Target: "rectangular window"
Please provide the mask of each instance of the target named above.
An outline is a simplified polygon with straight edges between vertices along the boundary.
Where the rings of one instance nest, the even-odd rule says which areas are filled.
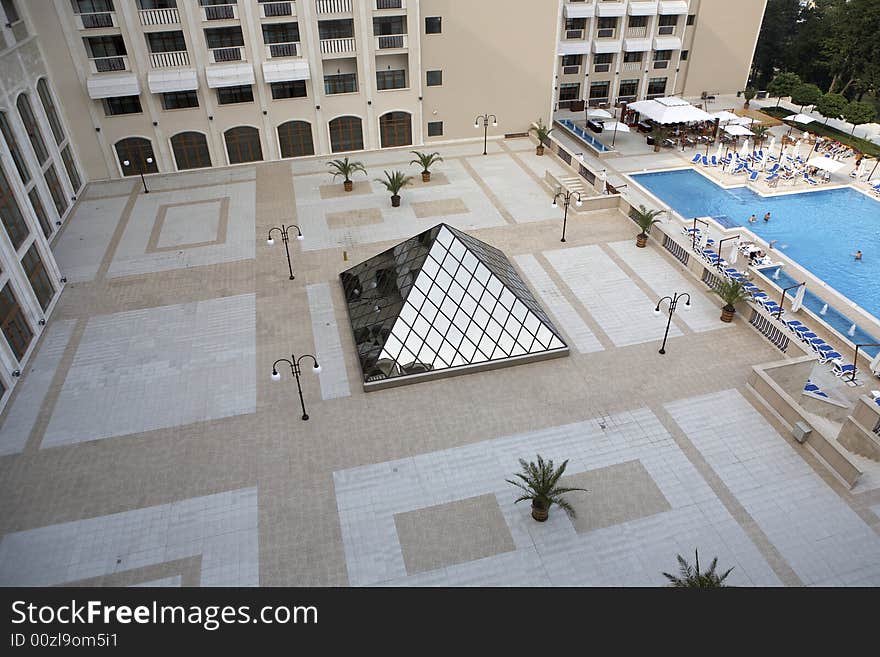
[[[289,81],[273,83],[270,84],[272,98],[277,99],[301,98],[307,96],[306,86],[305,81],[301,80]]]
[[[584,30],[586,27],[586,18],[568,18],[565,22],[565,31],[575,31]]]
[[[45,78],[41,78],[37,85],[38,93],[52,132],[56,142],[59,146],[64,141],[65,135],[58,116],[57,111]]]
[[[32,244],[21,261],[22,266],[41,308],[45,311],[51,302],[56,292],[48,275],[37,250],[36,244]]]
[[[601,30],[608,29],[614,30],[617,26],[617,17],[603,17],[598,19],[597,27]]]
[[[688,60],[689,52],[688,50],[682,50],[680,54],[680,61],[686,61]]]
[[[0,166],[0,219],[15,250],[19,248],[29,234],[28,228],[5,173]]]
[[[36,186],[34,186],[28,194],[29,199],[45,237],[48,239],[53,231],[52,225],[47,215],[43,204],[41,200]]]
[[[442,86],[442,70],[428,70],[426,73],[426,82],[427,86]]]
[[[13,161],[17,170],[22,183],[27,184],[31,178],[18,144],[13,133],[6,114],[0,111],[0,131],[11,153]]]
[[[395,70],[377,71],[377,90],[401,89],[406,88],[406,71],[402,69],[400,70]]]
[[[139,96],[124,96],[122,97],[112,97],[103,99],[103,105],[106,116],[111,116],[141,113],[142,109]]]
[[[217,93],[218,105],[252,102],[254,99],[251,85],[241,85],[239,86],[222,87],[217,89]]]
[[[6,18],[6,22],[13,24],[21,20],[13,0],[0,0],[0,5],[2,5]]]
[[[179,52],[186,50],[186,42],[182,31],[164,31],[162,32],[151,32],[146,35],[150,53]]]
[[[594,64],[613,64],[614,53],[596,53],[593,58]]]
[[[668,62],[671,58],[672,50],[658,50],[654,52],[654,56],[653,58],[655,62],[660,61],[666,61]]]
[[[68,201],[63,189],[57,176],[54,165],[50,165],[44,175],[45,180],[59,216],[63,216],[68,206]]]
[[[667,78],[663,77],[664,78],[650,78],[648,82],[647,95],[649,96],[664,96],[666,92]]]
[[[687,16],[686,25],[690,26],[694,25],[695,21],[695,14],[691,14]]]
[[[442,32],[442,17],[425,17],[425,34],[438,34]]]
[[[675,27],[677,24],[678,16],[674,15],[660,15],[658,25],[661,26],[670,26]]]
[[[62,159],[69,181],[74,192],[78,192],[82,184],[80,176],[73,157],[69,143],[61,152]]]
[[[591,82],[590,87],[590,100],[607,100],[609,92],[609,81],[601,81],[599,82]]]
[[[123,38],[117,34],[112,36],[90,37],[85,37],[84,40],[88,54],[92,58],[120,57],[126,55],[127,53]]]
[[[21,362],[33,337],[33,333],[13,293],[10,283],[7,283],[0,292],[0,328],[16,358]]]
[[[580,66],[582,62],[583,55],[577,54],[575,55],[566,55],[562,57],[562,67],[575,66]]]
[[[647,26],[648,16],[630,16],[628,22],[628,27],[632,28],[645,27]]]
[[[297,22],[289,23],[265,24],[262,27],[264,43],[269,44],[300,42],[300,35]]]
[[[243,36],[241,28],[237,26],[234,27],[210,28],[204,30],[207,47],[210,49],[232,47],[240,47],[244,45]]]
[[[161,94],[162,98],[162,105],[164,110],[169,110],[199,107],[198,95],[196,91],[183,91],[179,92],[169,92]]]
[[[377,17],[373,18],[374,36],[402,35],[407,33],[406,16],[393,16],[389,17]]]
[[[565,101],[578,100],[580,96],[580,83],[563,83],[559,85],[559,99],[560,103]]]
[[[642,52],[626,52],[624,55],[624,62],[627,63],[637,62],[641,62],[643,54]]]
[[[357,77],[355,73],[345,73],[347,74],[325,75],[324,78],[325,94],[332,94],[353,93],[357,92]]]
[[[21,120],[38,161],[42,166],[49,157],[49,153],[47,149],[32,109],[29,98],[25,93],[20,94],[16,103]]]
[[[443,121],[436,121],[434,122],[428,122],[427,127],[428,128],[427,132],[429,137],[439,136],[443,135]]]
[[[620,80],[618,95],[626,97],[633,97],[637,95],[639,80],[637,79],[632,79],[628,80]]]
[[[318,22],[319,28],[319,36],[322,40],[326,39],[349,38],[354,37],[353,23],[353,19],[341,19],[339,20],[321,20]]]

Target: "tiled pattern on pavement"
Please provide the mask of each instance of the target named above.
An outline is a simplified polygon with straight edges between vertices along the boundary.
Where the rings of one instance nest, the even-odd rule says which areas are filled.
[[[347,376],[345,362],[329,284],[324,282],[307,286],[308,301],[315,345],[315,355],[322,369],[319,375],[322,399],[330,399],[349,396],[351,393]]]
[[[46,447],[129,434],[255,411],[256,404],[255,371],[255,299],[253,293],[191,303],[122,312],[90,318],[41,444]]]
[[[467,161],[487,185],[492,189],[505,189],[501,200],[517,223],[533,221],[541,221],[558,218],[560,211],[551,207],[550,199],[545,191],[535,184],[531,177],[512,161],[511,156],[504,154],[475,158],[471,158]]]
[[[80,200],[54,246],[53,250],[61,272],[70,282],[90,281],[94,279],[101,265],[102,260],[128,201],[128,196],[93,200]]]
[[[730,581],[735,584],[779,585],[777,578],[756,548],[648,408],[607,417],[604,430],[597,421],[580,422],[481,442],[392,461],[333,472],[350,585],[663,585],[662,571],[676,568],[675,554],[692,554],[695,547],[703,554],[718,555],[720,564],[736,567]],[[556,507],[545,524],[532,521],[527,503],[515,505],[516,490],[504,481],[519,470],[518,458],[533,458],[536,452],[559,463],[570,458],[567,475],[639,460],[672,509],[579,534],[566,514]],[[516,546],[515,550],[408,576],[394,515],[490,494],[496,497]],[[590,493],[572,493],[567,497],[580,514],[590,514]],[[455,533],[458,520],[449,518],[447,532]]]
[[[30,529],[6,535],[0,542],[0,586],[50,586],[171,561],[190,556],[201,555],[201,586],[257,586],[259,582],[257,488],[246,488],[103,516]]]
[[[656,300],[650,299],[626,273],[597,245],[584,246],[544,252],[546,258],[608,336],[618,347],[661,339],[664,326],[652,312]],[[680,331],[673,323],[668,334],[672,337],[682,335]]]
[[[736,390],[729,390],[667,404],[666,408],[698,450],[806,585],[827,586],[880,586],[880,537],[824,482],[815,474],[800,456]]]
[[[179,575],[140,583],[133,586],[140,587],[160,588],[167,587],[177,587],[181,586],[182,577]]]

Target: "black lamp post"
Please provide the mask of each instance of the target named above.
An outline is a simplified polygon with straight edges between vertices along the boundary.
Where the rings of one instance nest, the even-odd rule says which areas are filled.
[[[693,221],[692,242],[692,250],[696,252],[696,238],[697,224],[698,222],[706,226],[707,230],[707,238],[708,234],[709,223],[703,220],[699,219],[695,217]]]
[[[880,343],[864,343],[860,344],[856,344],[853,362],[853,371],[849,382],[854,382],[856,374],[857,362],[859,349],[862,347],[880,347]]]
[[[281,227],[274,227],[269,230],[267,244],[271,247],[274,243],[272,236],[273,231],[279,231],[285,248],[289,270],[289,280],[294,280],[289,250],[289,230],[292,228],[296,228],[297,232],[296,239],[300,241],[304,239],[300,229],[297,225],[287,225],[286,227],[283,223]]]
[[[734,239],[739,239],[740,237],[739,235],[735,235],[720,240],[717,245],[717,249],[718,259],[716,263],[716,268],[720,270],[722,265],[721,264],[723,258],[722,253],[722,244],[726,241]]]
[[[497,117],[493,114],[485,114],[479,115],[475,118],[474,128],[480,128],[480,122],[482,119],[484,130],[484,150],[483,155],[487,155],[487,136],[489,123],[489,119],[491,118],[493,127],[497,126]]]
[[[145,181],[144,172],[145,164],[149,165],[153,163],[153,158],[148,156],[144,161],[138,161],[138,172],[140,176],[145,194],[149,193],[150,190],[148,189]],[[132,164],[129,160],[124,160],[123,164],[126,168]]]
[[[681,298],[687,297],[684,306],[684,310],[690,310],[691,306],[691,299],[689,293],[675,293],[671,296],[665,296],[658,300],[656,307],[653,311],[658,317],[661,313],[660,305],[664,300],[668,301],[669,308],[668,311],[668,318],[663,340],[661,347],[658,352],[661,355],[665,354],[665,346],[666,344],[672,317],[676,309],[678,303]]]
[[[788,290],[795,289],[806,285],[806,282],[802,282],[787,287],[782,290],[781,298],[779,304],[780,309],[775,317],[779,320],[783,312],[783,307],[784,303],[785,295]]]
[[[576,198],[575,203],[579,208],[582,204],[581,196],[579,192],[573,192],[569,190],[557,192],[554,197],[551,205],[554,209],[558,208],[557,199],[562,198],[564,206],[564,218],[561,242],[566,242],[565,235],[567,221],[567,215],[572,196]]]
[[[296,380],[302,411],[301,419],[306,422],[310,417],[306,412],[300,380],[300,376],[302,372],[300,364],[301,360],[305,358],[310,358],[313,362],[312,372],[319,375],[321,368],[314,356],[309,354],[304,355],[297,358],[293,353],[289,359],[278,359],[273,365],[271,379],[276,382],[281,380],[281,375],[277,370],[278,363],[285,363],[289,365]]]

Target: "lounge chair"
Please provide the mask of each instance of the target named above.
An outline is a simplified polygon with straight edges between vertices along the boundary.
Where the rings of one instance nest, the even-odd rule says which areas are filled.
[[[711,166],[716,167],[720,164],[716,156],[712,155],[710,158],[710,162]]]
[[[794,332],[802,328],[806,331],[806,326],[801,322],[797,320],[786,320],[785,324],[787,328]]]
[[[831,361],[842,359],[843,356],[837,351],[832,350],[828,351],[819,352],[818,357],[820,363],[825,364]]]
[[[705,156],[701,156],[702,165],[706,167],[710,166],[709,165],[709,161],[707,157]]]
[[[828,398],[828,395],[819,389],[817,385],[809,381],[808,381],[804,388],[804,392],[808,392],[814,395],[816,395],[824,398]]]
[[[749,182],[753,182],[757,180],[759,176],[760,175],[758,171],[754,170],[751,170],[749,174]]]
[[[803,172],[803,180],[810,184],[811,186],[815,186],[819,184],[817,180],[811,178],[807,172]]]
[[[696,164],[700,162],[703,156],[697,152],[692,159],[692,163]]]
[[[818,337],[813,331],[807,331],[800,334],[800,339],[804,342],[809,344],[810,340],[814,339],[814,338]]]
[[[839,359],[831,361],[833,368],[832,373],[836,376],[841,378],[846,376],[851,377],[858,374],[859,370],[852,364],[845,364]]]

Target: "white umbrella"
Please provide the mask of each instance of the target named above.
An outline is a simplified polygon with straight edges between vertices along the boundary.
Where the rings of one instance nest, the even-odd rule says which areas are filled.
[[[772,151],[775,146],[776,142],[776,138],[774,135],[770,140],[768,148],[768,153],[772,152]]]
[[[865,174],[866,167],[865,166],[865,159],[862,159],[859,163],[855,170],[855,177],[857,180],[862,178]]]
[[[738,120],[740,117],[734,113],[724,110],[716,112],[710,113],[713,119],[718,119],[720,123],[725,123]]]
[[[791,306],[791,310],[793,313],[799,311],[803,303],[806,287],[806,283],[799,286],[796,294]]]
[[[604,130],[608,131],[625,132],[631,132],[630,128],[624,123],[618,122],[613,120],[611,121],[602,121]]]
[[[716,151],[715,156],[717,160],[720,160],[722,157],[723,144],[719,141]]]
[[[613,118],[613,115],[607,111],[603,109],[595,108],[591,108],[587,110],[587,116],[594,118],[606,118],[610,119]]]
[[[845,167],[845,163],[833,159],[829,157],[821,156],[817,156],[810,159],[806,164],[810,166],[834,173]]]
[[[731,246],[727,260],[731,264],[735,264],[737,261],[739,250],[737,241]]]
[[[632,109],[660,124],[683,123],[713,120],[712,115],[678,97],[667,97],[650,100],[638,101],[628,105],[628,109]]]
[[[803,114],[800,113],[788,116],[783,120],[792,121],[798,123],[804,124],[808,124],[814,121],[813,117]]]
[[[740,156],[745,157],[749,154],[749,141],[747,138],[743,143],[741,147],[739,152]]]
[[[749,117],[742,116],[742,117],[739,116],[735,119],[730,121],[731,124],[745,126],[750,125],[753,123],[757,122],[757,120]]]
[[[754,134],[751,131],[744,127],[740,125],[734,124],[729,124],[722,129],[729,134],[736,136],[749,136]]]

